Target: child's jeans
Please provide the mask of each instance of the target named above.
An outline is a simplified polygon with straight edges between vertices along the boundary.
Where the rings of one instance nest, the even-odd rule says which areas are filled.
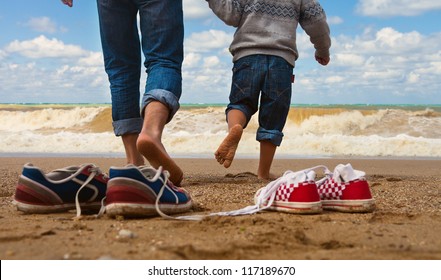
[[[182,90],[182,79],[181,70],[183,58],[183,40],[184,34],[183,25],[182,0],[97,0],[102,48],[103,50],[105,69],[109,78],[112,100],[112,116],[115,135],[123,135],[129,133],[137,133],[141,132],[142,122],[140,111],[140,93],[141,49],[145,57],[144,63],[148,75],[144,95],[142,99],[142,108],[152,101],[160,101],[170,109],[169,121],[179,108],[179,101]],[[137,21],[139,11],[141,39],[138,32]]]
[[[257,141],[266,140],[279,147],[283,137],[282,131],[286,122],[290,106],[292,85],[291,80],[293,70],[293,66],[280,57],[268,55],[251,55],[242,58],[234,63],[233,72],[232,84],[230,96],[230,104],[227,106],[226,113],[233,108],[242,111],[245,115],[248,123],[253,115],[259,110],[259,126],[256,136]],[[260,98],[260,108],[259,105],[259,96]]]

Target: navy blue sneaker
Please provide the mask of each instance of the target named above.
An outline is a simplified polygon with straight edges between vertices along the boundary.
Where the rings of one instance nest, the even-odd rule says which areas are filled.
[[[118,216],[133,217],[152,216],[159,215],[168,218],[167,214],[173,214],[185,212],[191,209],[192,205],[192,200],[190,196],[184,189],[176,187],[169,179],[169,175],[167,171],[163,171],[162,167],[155,169],[151,167],[144,166],[140,167],[130,165],[125,167],[111,167],[109,173],[110,178],[108,184],[106,198],[106,214],[112,217]]]
[[[24,165],[23,171],[19,178],[14,198],[14,202],[18,210],[28,214],[37,213],[49,213],[60,212],[77,209],[77,216],[81,215],[81,209],[94,210],[100,210],[101,202],[105,196],[107,186],[108,176],[104,173],[96,166],[92,164],[86,164],[79,166],[71,166],[55,170],[48,173],[44,174],[42,170],[28,163]]]

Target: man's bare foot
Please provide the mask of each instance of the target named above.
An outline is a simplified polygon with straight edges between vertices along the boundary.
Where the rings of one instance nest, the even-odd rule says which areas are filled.
[[[232,127],[226,137],[220,145],[215,153],[215,157],[219,163],[224,165],[223,166],[226,168],[230,167],[233,160],[240,140],[243,132],[243,128],[240,124],[236,124],[236,125]]]
[[[176,164],[164,150],[161,143],[157,143],[146,134],[140,134],[137,141],[137,148],[140,153],[145,157],[154,168],[158,168],[161,166],[171,174],[169,179],[175,186],[180,186],[183,178],[183,173],[179,166]]]
[[[137,155],[136,158],[132,160],[127,159],[127,164],[131,164],[137,166],[141,166],[145,164],[144,161],[144,159],[142,155],[140,153],[138,157]]]

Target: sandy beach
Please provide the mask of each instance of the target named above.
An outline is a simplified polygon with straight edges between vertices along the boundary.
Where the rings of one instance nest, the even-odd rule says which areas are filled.
[[[394,259],[398,260],[415,259],[441,259],[441,160],[372,158],[364,159],[340,158],[276,159],[273,165],[273,173],[280,175],[287,170],[299,170],[324,163],[332,170],[339,163],[351,163],[354,168],[366,172],[377,207],[373,213],[349,214],[328,211],[315,215],[298,215],[275,212],[262,212],[251,216],[229,217],[211,217],[201,221],[180,221],[168,220],[158,217],[143,219],[112,219],[108,217],[74,220],[75,212],[40,215],[27,215],[17,211],[12,202],[16,183],[24,163],[30,162],[47,172],[57,168],[89,162],[97,164],[106,173],[110,166],[121,166],[125,163],[123,158],[34,157],[30,158],[22,157],[10,158],[2,157],[0,168],[0,260],[23,259],[41,259],[46,260],[69,259],[88,259],[199,260],[271,259],[296,260],[335,260]],[[213,159],[178,158],[177,162],[185,172],[183,187],[191,193],[195,202],[194,210],[190,214],[198,214],[239,209],[252,203],[255,192],[267,184],[256,179],[257,159],[236,159],[230,169],[224,169]],[[128,236],[119,234],[123,229],[130,233]]]

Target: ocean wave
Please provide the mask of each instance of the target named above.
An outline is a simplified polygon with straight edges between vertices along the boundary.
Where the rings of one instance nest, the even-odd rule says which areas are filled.
[[[84,127],[87,124],[91,124],[100,127],[109,119],[102,119],[98,118],[111,108],[99,107],[84,107],[62,108],[45,108],[37,109],[33,107],[29,108],[25,108],[24,110],[0,110],[0,131],[11,132],[49,130],[49,131],[65,129],[77,130],[82,127],[88,130],[93,129],[93,126]],[[98,119],[99,123],[95,123]]]
[[[284,130],[284,139],[277,151],[278,155],[332,156],[410,156],[441,157],[441,113],[430,109],[413,110],[381,108],[356,109],[343,107],[341,108],[292,108]],[[0,108],[0,152],[34,153],[124,153],[120,138],[114,136],[112,129],[111,110],[110,106],[77,106],[58,108],[32,107],[8,109]],[[225,118],[224,107],[188,107],[184,106],[166,127],[163,136],[163,142],[168,151],[173,154],[212,154],[228,132]],[[255,138],[255,134],[259,125],[256,114],[244,131],[237,154],[259,154],[259,145]]]

